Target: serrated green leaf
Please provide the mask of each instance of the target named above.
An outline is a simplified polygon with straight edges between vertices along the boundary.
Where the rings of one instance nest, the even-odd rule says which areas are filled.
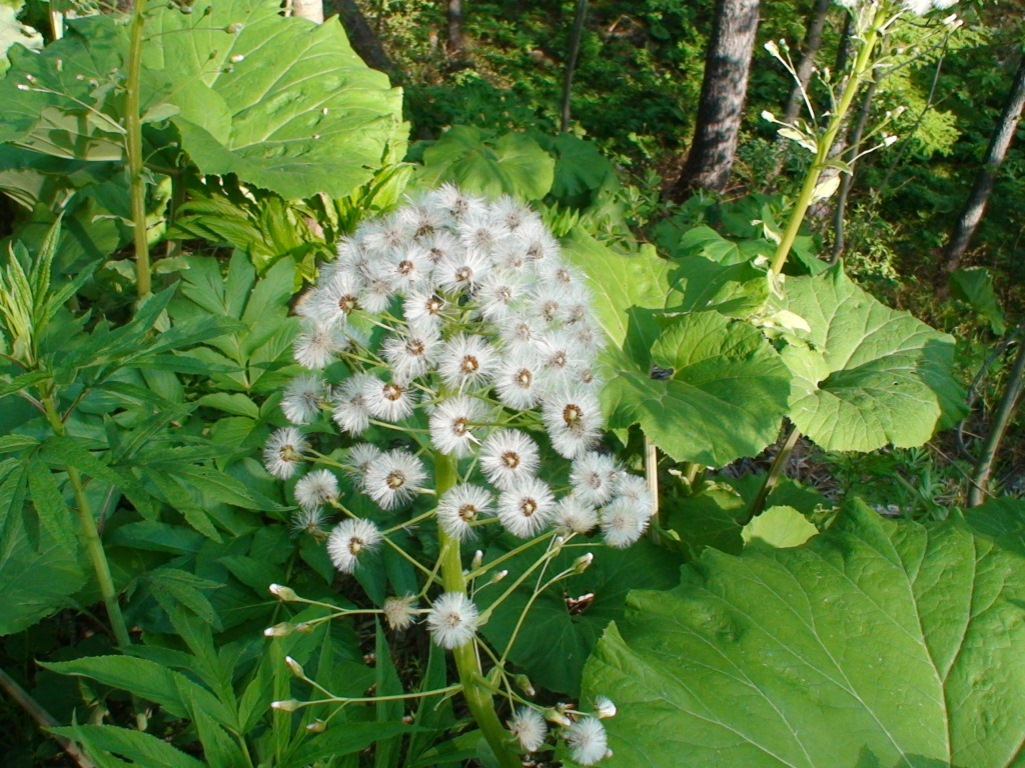
[[[75,519],[63,496],[54,476],[48,467],[38,462],[32,462],[27,473],[30,497],[40,522],[51,535],[56,543],[73,559],[77,554]]]
[[[953,296],[966,302],[988,321],[993,332],[998,335],[1002,335],[1006,329],[1003,309],[994,291],[992,274],[985,267],[970,267],[956,270],[947,277]]]
[[[818,276],[790,278],[786,285],[786,307],[806,320],[812,329],[807,346],[789,345],[782,354],[795,379],[790,402],[790,418],[805,435],[827,450],[871,451],[891,443],[901,448],[922,445],[932,436],[944,410],[958,412],[962,398],[961,388],[951,375],[955,342],[950,336],[937,332],[905,312],[890,310],[848,279],[838,266]]]
[[[107,725],[93,725],[79,724],[68,727],[50,728],[50,732],[78,741],[86,746],[88,755],[93,756],[99,751],[136,761],[138,766],[161,766],[161,768],[205,768],[205,764],[182,752],[161,739],[143,732]]]
[[[600,358],[608,382],[602,396],[610,427],[621,428],[637,423],[656,445],[678,461],[691,461],[711,466],[722,466],[740,457],[757,454],[776,437],[786,406],[791,377],[776,352],[753,327],[731,320],[712,310],[676,318],[652,347],[651,361],[659,370],[661,378],[652,378],[649,365],[629,358],[620,350],[606,350]]]
[[[419,183],[424,186],[436,186],[444,182],[451,182],[468,192],[494,197],[504,194],[527,200],[540,200],[549,192],[554,179],[555,161],[535,140],[523,133],[507,133],[495,139],[488,133],[470,126],[456,125],[447,130],[437,141],[424,151],[424,165],[419,177]]]
[[[221,722],[228,723],[233,722],[233,716],[210,691],[181,674],[152,661],[124,656],[101,656],[77,659],[72,661],[46,664],[47,668],[61,674],[88,677],[106,685],[128,691],[140,697],[161,705],[173,716],[183,718],[195,718],[197,712],[203,712]]]
[[[16,452],[28,448],[33,448],[39,444],[38,439],[27,435],[8,435],[0,437],[0,453]]]
[[[708,550],[698,563],[685,569],[681,586],[668,592],[632,592],[627,617],[606,632],[585,670],[585,697],[610,694],[619,708],[618,717],[605,721],[615,758],[625,766],[717,766],[830,768],[864,766],[1021,766],[1025,714],[1025,560],[976,535],[958,518],[930,525],[885,521],[862,504],[844,513],[830,530],[800,547],[779,550],[755,549],[738,558]]]
[[[389,144],[403,144],[407,128],[401,121],[401,91],[391,88],[384,74],[370,70],[352,50],[337,19],[315,26],[301,19],[281,17],[276,0],[200,0],[192,5],[188,16],[173,9],[159,9],[147,26],[147,33],[161,44],[144,46],[144,64],[171,82],[166,101],[182,110],[171,119],[181,133],[182,146],[203,174],[236,174],[244,181],[273,191],[287,199],[305,198],[321,192],[340,198],[371,179]]]
[[[4,598],[4,610],[0,612],[0,636],[22,631],[55,610],[67,604],[68,598],[84,585],[85,577],[76,558],[44,528],[37,535],[29,536],[22,514],[27,478],[28,463],[24,463],[0,483],[0,593]]]
[[[197,401],[201,405],[217,409],[225,413],[256,419],[260,416],[259,408],[252,399],[241,393],[218,393],[206,394]]]

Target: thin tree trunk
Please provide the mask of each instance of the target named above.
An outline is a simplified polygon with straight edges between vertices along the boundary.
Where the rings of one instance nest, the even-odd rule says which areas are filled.
[[[587,11],[588,0],[577,0],[568,49],[563,86],[561,110],[561,131],[567,131],[570,123],[570,115],[572,82],[578,58]]]
[[[871,111],[872,102],[878,87],[878,80],[873,79],[866,90],[850,139],[849,145],[851,158],[849,162],[851,172],[842,174],[839,190],[833,216],[834,222],[834,242],[830,259],[830,263],[836,263],[843,254],[845,244],[844,240],[846,205],[854,179],[857,161],[856,157],[861,150],[861,144]]]
[[[802,91],[806,91],[815,65],[815,60],[822,41],[822,35],[829,10],[832,6],[834,0],[816,0],[816,4],[812,12],[807,28],[806,35],[801,47],[801,59],[796,68],[797,80],[791,92],[783,112],[782,122],[790,124],[799,114],[803,100]]]
[[[307,19],[319,24],[324,22],[324,9],[322,0],[291,0],[292,12],[294,16]]]
[[[673,190],[673,196],[682,200],[698,189],[722,192],[727,186],[734,157],[742,118],[749,71],[758,21],[759,0],[718,0],[714,23],[706,54],[706,60],[695,132],[683,171]]]
[[[1003,437],[1017,407],[1025,378],[1025,344],[1021,344],[990,432],[985,442],[974,474],[968,496],[968,506],[976,506],[982,503],[986,494],[994,460]]]
[[[453,57],[460,57],[463,52],[462,25],[463,12],[462,9],[462,0],[448,0],[447,5],[447,47],[449,55]]]
[[[1025,56],[1023,56],[1016,73],[1009,98],[992,137],[983,163],[961,214],[956,223],[944,255],[944,268],[948,273],[957,269],[983,216],[998,175],[999,168],[1004,160],[1019,123],[1025,102]]]
[[[402,80],[402,74],[388,56],[378,36],[354,0],[333,0],[332,11],[338,14],[353,49],[370,68],[389,73],[393,80]]]
[[[796,68],[797,77],[784,108],[781,122],[785,124],[792,123],[800,113],[815,64],[816,57],[821,45],[822,34],[829,11],[834,0],[817,0],[808,22],[805,38],[801,47],[801,58]],[[780,136],[776,140],[774,148],[775,161],[764,183],[765,189],[770,189],[782,170],[791,144],[790,140]]]

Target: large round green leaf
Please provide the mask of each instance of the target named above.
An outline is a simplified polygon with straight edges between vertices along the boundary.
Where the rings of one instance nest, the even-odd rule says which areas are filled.
[[[1025,558],[988,537],[977,536],[959,517],[934,525],[885,521],[862,504],[847,511],[829,531],[794,549],[756,548],[736,557],[708,549],[696,565],[685,567],[681,585],[669,592],[631,592],[626,618],[609,627],[585,668],[584,699],[602,692],[615,700],[620,714],[607,723],[618,767],[719,766],[820,768],[917,767],[993,768],[1025,765]]]
[[[901,448],[923,445],[934,432],[944,410],[957,410],[962,397],[960,387],[950,374],[954,350],[954,339],[929,327],[907,313],[889,309],[860,288],[837,267],[814,277],[791,278],[786,285],[787,309],[802,317],[812,329],[806,345],[790,344],[782,355],[795,376],[790,417],[799,429],[819,445],[830,450],[871,451],[891,443]]]
[[[654,369],[628,357],[622,350],[611,349],[602,356],[608,377],[603,396],[611,427],[625,427],[637,422],[655,444],[678,461],[691,461],[718,467],[741,457],[757,454],[776,437],[789,395],[790,377],[778,354],[754,327],[732,320],[712,310],[676,317],[653,345],[651,359]]]
[[[183,148],[204,174],[235,173],[245,182],[269,189],[288,199],[307,197],[322,192],[340,198],[371,179],[387,153],[402,153],[407,127],[401,120],[401,91],[391,88],[385,75],[368,68],[352,50],[337,18],[318,26],[301,19],[281,17],[278,0],[196,0],[187,16],[175,10],[160,10],[145,28],[152,43],[144,46],[144,62],[152,89],[166,89],[165,103],[178,110],[171,118],[181,133]]]

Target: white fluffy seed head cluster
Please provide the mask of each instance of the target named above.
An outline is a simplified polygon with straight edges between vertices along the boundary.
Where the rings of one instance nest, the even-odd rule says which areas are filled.
[[[424,414],[433,451],[458,459],[475,458],[481,481],[455,487],[438,500],[438,525],[460,540],[472,538],[475,524],[497,519],[512,535],[527,539],[555,526],[564,534],[600,531],[608,544],[625,548],[644,532],[653,506],[644,484],[612,459],[594,451],[603,425],[595,360],[604,336],[596,322],[583,273],[563,259],[558,243],[536,213],[507,196],[490,202],[447,185],[413,200],[390,215],[366,222],[338,245],[338,259],[322,268],[318,281],[297,303],[302,326],[294,347],[295,360],[307,370],[285,389],[281,410],[294,426],[275,432],[265,448],[265,465],[282,480],[297,474],[310,447],[301,429],[329,415],[340,432],[357,442],[376,422],[402,426]],[[429,473],[420,457],[401,449],[386,451],[359,441],[346,455],[351,483],[385,511],[409,504],[424,489]],[[572,462],[570,492],[560,497],[540,474],[545,447],[521,427],[541,423],[550,450]],[[374,548],[378,539],[365,528],[357,531],[350,526],[328,540],[336,566],[349,573],[358,565],[358,553]],[[306,516],[339,498],[337,483],[328,469],[301,478],[295,495]],[[540,413],[528,419],[518,415],[528,410]]]

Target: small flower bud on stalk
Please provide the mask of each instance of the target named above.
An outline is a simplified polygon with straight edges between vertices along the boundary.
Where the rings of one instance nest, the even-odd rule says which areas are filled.
[[[577,575],[583,573],[592,564],[594,557],[593,553],[588,552],[584,555],[576,559],[574,562],[572,570],[573,574]]]
[[[270,592],[281,600],[286,602],[297,601],[299,598],[296,592],[289,587],[277,584],[272,584],[268,587]]]
[[[295,630],[294,626],[286,622],[282,622],[264,630],[264,636],[269,637],[284,637],[290,635]]]
[[[311,733],[323,733],[326,729],[326,722],[320,719],[318,719],[311,723],[306,726],[306,730]]]
[[[536,691],[527,675],[519,674],[514,676],[514,681],[519,688],[529,697],[533,697],[536,695]]]
[[[273,701],[270,706],[273,709],[286,712],[294,712],[301,706],[301,702],[295,699],[290,699],[289,700]]]
[[[297,678],[304,679],[306,678],[303,668],[296,660],[289,656],[285,656],[285,661],[292,672]]]

